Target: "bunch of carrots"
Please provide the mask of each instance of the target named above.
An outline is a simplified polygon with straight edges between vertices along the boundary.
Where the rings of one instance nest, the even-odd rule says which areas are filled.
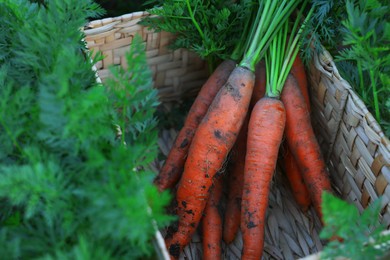
[[[265,218],[271,182],[280,152],[282,149],[286,172],[298,204],[305,211],[312,203],[321,219],[321,195],[324,190],[330,191],[331,187],[324,161],[310,122],[308,92],[305,71],[298,55],[298,49],[302,27],[305,23],[300,23],[307,1],[267,0],[259,2],[258,8],[246,26],[248,38],[241,60],[224,60],[216,69],[203,86],[190,109],[183,127],[178,134],[164,164],[154,182],[160,191],[173,190],[175,195],[175,213],[178,217],[177,223],[171,227],[165,239],[166,246],[172,259],[178,259],[184,247],[190,243],[193,234],[201,223],[203,238],[203,259],[222,259],[221,246],[222,240],[231,244],[240,228],[243,236],[242,259],[260,259],[263,251]],[[227,182],[228,198],[224,217],[219,207],[225,182],[223,171],[228,171]],[[292,24],[290,18],[300,3],[301,5]],[[306,18],[310,17],[312,9]]]

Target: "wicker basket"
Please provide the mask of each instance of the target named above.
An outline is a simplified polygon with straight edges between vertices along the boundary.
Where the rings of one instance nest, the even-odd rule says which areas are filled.
[[[334,190],[345,200],[354,203],[361,211],[371,202],[382,196],[381,222],[390,228],[390,141],[383,133],[371,114],[346,81],[341,78],[331,57],[327,52],[314,57],[309,69],[310,91],[312,106],[312,122],[331,175]],[[110,18],[91,22],[84,30],[88,47],[95,52],[100,50],[105,58],[96,65],[99,76],[104,81],[108,76],[108,67],[112,65],[126,66],[125,55],[135,34],[140,34],[145,42],[145,46],[148,62],[153,72],[154,83],[163,104],[181,101],[186,98],[195,96],[208,75],[207,64],[191,52],[182,49],[173,51],[166,48],[174,36],[165,32],[155,33],[138,24],[139,20],[147,14],[142,11],[114,18]],[[281,170],[277,169],[271,191],[268,210],[264,252],[264,259],[296,259],[321,251],[323,243],[318,236],[321,226],[312,208],[304,215],[299,209],[294,200]],[[181,259],[202,259],[201,238],[197,233],[193,238],[192,243],[184,249]],[[240,233],[231,245],[223,245],[225,259],[239,259],[242,246]],[[160,148],[166,156],[177,132],[172,129],[161,129]],[[162,162],[156,164],[157,171]]]

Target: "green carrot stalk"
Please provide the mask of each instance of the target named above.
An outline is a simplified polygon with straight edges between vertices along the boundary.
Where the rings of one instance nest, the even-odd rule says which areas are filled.
[[[271,43],[268,51],[265,56],[267,80],[266,89],[266,96],[279,98],[283,88],[283,86],[292,67],[292,65],[299,51],[299,45],[303,29],[306,23],[313,13],[313,7],[309,12],[300,28],[298,29],[299,24],[302,17],[304,8],[309,1],[305,0],[302,5],[296,19],[290,32],[289,31],[289,21],[287,20],[284,22],[281,29]]]
[[[281,0],[279,1],[262,1],[265,3],[260,5],[262,8],[262,14],[258,26],[254,27],[255,31],[253,34],[253,38],[245,54],[243,59],[240,64],[242,66],[254,70],[255,65],[260,61],[269,45],[271,41],[275,36],[277,32],[281,29],[282,25],[286,22],[288,18],[298,5],[301,1],[293,1]]]

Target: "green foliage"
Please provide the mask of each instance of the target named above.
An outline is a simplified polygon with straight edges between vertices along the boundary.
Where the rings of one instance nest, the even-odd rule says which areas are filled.
[[[329,50],[336,59],[337,65],[342,76],[349,82],[382,127],[386,135],[390,137],[390,112],[388,105],[390,98],[390,54],[390,27],[388,14],[390,7],[388,1],[370,0],[352,0],[334,1],[312,0],[312,4],[315,8],[315,12],[307,27],[305,40],[302,47],[302,58],[306,63],[311,59],[314,52],[321,52],[323,47]]]
[[[177,34],[177,37],[171,47],[175,49],[178,48],[185,48],[195,52],[201,57],[209,61],[211,66],[215,65],[213,61],[219,58],[224,59],[229,58],[232,54],[237,44],[241,41],[246,41],[242,37],[245,23],[251,15],[252,9],[254,8],[253,1],[249,0],[237,1],[226,1],[218,0],[204,1],[198,0],[194,1],[184,0],[169,0],[167,1],[153,0],[147,3],[154,3],[155,7],[147,10],[152,14],[159,17],[149,17],[143,20],[141,23],[157,31],[165,31]]]
[[[88,17],[96,17],[104,12],[90,0],[51,0],[39,5],[25,0],[0,2],[0,141],[2,145],[0,154],[0,255],[15,259],[131,259],[151,257],[153,250],[151,240],[157,228],[167,225],[173,218],[164,214],[164,208],[169,202],[168,193],[159,194],[151,181],[155,175],[147,166],[158,156],[156,108],[158,104],[157,92],[152,86],[151,73],[146,63],[146,58],[140,37],[135,37],[131,48],[127,54],[128,69],[111,68],[112,79],[104,85],[98,84],[92,66],[96,61],[84,52],[83,34],[79,29],[85,25]],[[122,135],[117,136],[119,126]]]
[[[348,46],[339,52],[339,55],[336,56],[337,60],[345,61],[349,61],[356,65],[356,71],[359,75],[357,84],[355,88],[374,115],[377,121],[381,123],[383,122],[386,127],[390,122],[390,111],[385,105],[390,99],[390,26],[387,16],[390,10],[390,6],[383,4],[376,0],[368,1],[346,1],[346,10],[349,18],[342,21],[343,26],[343,45]],[[390,137],[390,128],[384,128]]]
[[[333,239],[325,246],[321,256],[322,259],[335,259],[341,255],[350,259],[358,260],[371,259],[382,256],[390,249],[390,234],[383,235],[381,232],[386,228],[379,223],[379,215],[381,203],[381,198],[375,201],[360,214],[355,206],[348,203],[326,192],[323,195],[323,201],[322,206],[324,222],[324,227],[320,234],[321,239]],[[342,239],[342,242],[334,238],[336,237]]]
[[[305,21],[301,24],[300,22],[303,15],[303,8],[308,2],[304,1],[296,18],[292,21],[289,19],[285,21],[282,27],[271,41],[269,48],[265,56],[266,72],[266,96],[279,98],[285,84],[285,82],[292,67],[295,59],[299,51],[299,43],[301,40],[302,31],[306,23]],[[311,9],[305,20],[309,19],[314,9]]]
[[[323,47],[329,50],[337,49],[339,43],[338,40],[342,38],[342,34],[340,25],[340,21],[346,17],[345,12],[345,0],[340,1],[330,0],[311,0],[312,6],[314,8],[314,12],[311,18],[308,22],[303,33],[303,41],[301,51],[302,60],[307,64],[311,59],[314,52],[321,52]]]

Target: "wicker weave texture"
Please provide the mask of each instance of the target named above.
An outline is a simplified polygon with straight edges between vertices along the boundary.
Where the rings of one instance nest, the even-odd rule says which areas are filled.
[[[87,47],[94,53],[100,51],[104,59],[96,64],[99,76],[103,82],[109,75],[109,67],[113,65],[118,65],[126,68],[127,64],[125,57],[125,53],[129,50],[134,35],[140,34],[145,43],[145,47],[148,63],[152,71],[155,87],[159,90],[161,102],[172,101],[195,95],[208,75],[207,64],[193,53],[183,49],[172,51],[167,48],[173,37],[170,33],[162,32],[156,33],[145,27],[138,24],[142,17],[149,15],[145,12],[137,12],[118,17],[92,21],[88,25],[84,30],[86,37]]]
[[[312,206],[306,213],[302,212],[296,203],[292,194],[286,177],[283,171],[282,167],[278,167],[272,181],[269,197],[269,204],[267,209],[264,246],[263,259],[291,260],[301,258],[321,251],[324,242],[319,239],[319,233],[321,229],[321,224]],[[197,233],[193,237],[191,243],[185,247],[180,257],[180,260],[198,260],[202,259],[202,245],[201,234]],[[239,260],[243,246],[241,233],[238,233],[234,241],[228,245],[222,242],[223,254],[223,259],[235,260]],[[162,153],[166,156],[178,132],[173,129],[165,129],[160,132],[159,146]],[[164,161],[154,163],[154,169],[157,173]],[[226,197],[224,197],[222,203],[221,212],[224,213],[224,209]],[[166,230],[162,230],[163,235]]]
[[[312,116],[314,128],[325,155],[335,189],[345,200],[355,204],[361,212],[366,207],[373,201],[382,196],[381,222],[390,229],[390,143],[378,124],[363,102],[352,89],[350,85],[340,75],[329,53],[326,52],[315,57],[309,74],[311,83],[311,99],[314,107]]]

